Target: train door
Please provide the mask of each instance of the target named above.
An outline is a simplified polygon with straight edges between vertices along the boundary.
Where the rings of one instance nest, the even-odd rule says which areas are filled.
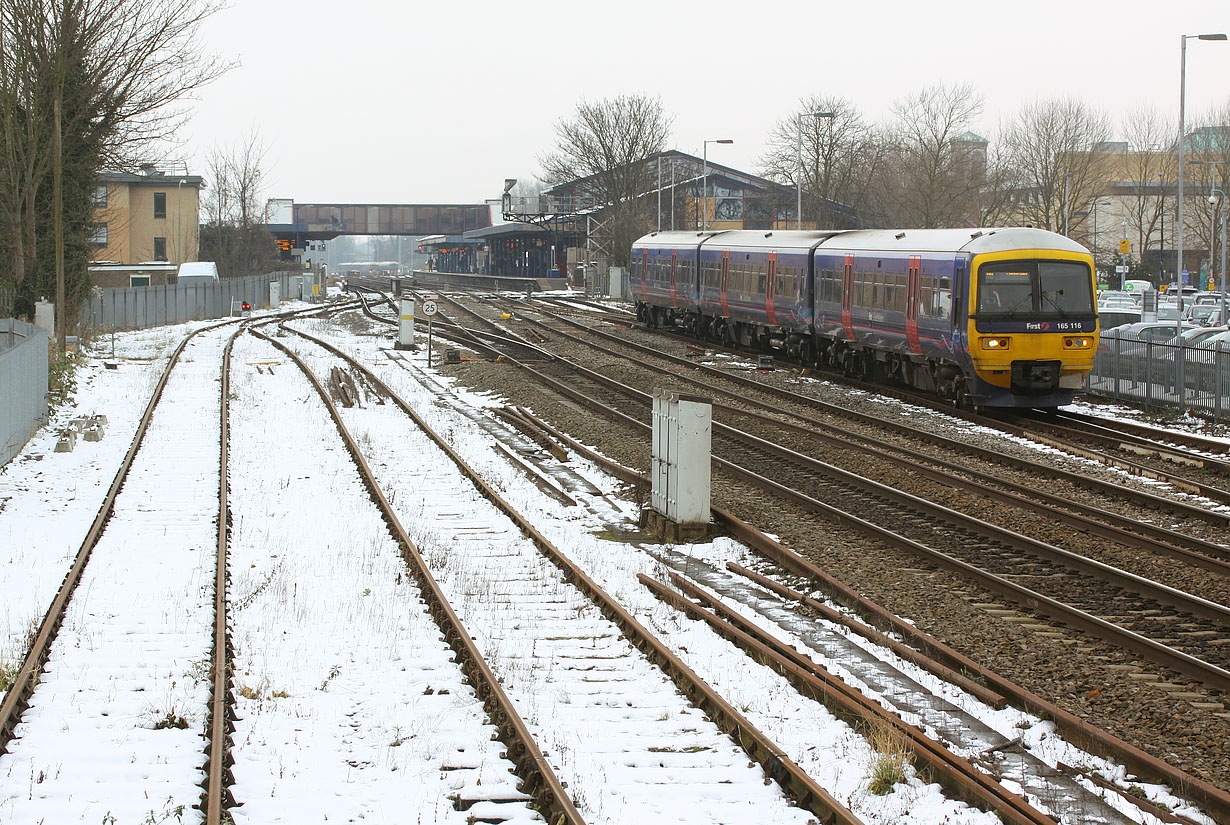
[[[642,260],[640,270],[640,276],[641,298],[643,302],[648,302],[648,290],[647,279],[649,276],[649,249],[642,249]]]
[[[728,302],[729,269],[730,255],[730,250],[723,250],[720,268],[719,296],[721,309],[723,317],[729,318],[730,314]]]
[[[852,320],[853,282],[854,254],[846,254],[844,258],[842,274],[841,297],[841,315],[843,330],[848,341],[855,342],[855,337]]]
[[[920,286],[921,256],[909,256],[908,266],[905,322],[906,336],[910,352],[921,355],[922,351],[918,330],[918,318],[920,303]]]
[[[673,249],[671,253],[670,270],[669,276],[670,278],[670,295],[672,307],[678,307],[676,288],[677,262],[677,251]]]
[[[777,258],[777,251],[768,253],[767,280],[765,292],[766,298],[766,312],[769,325],[777,325],[777,321],[775,304],[776,298]]]

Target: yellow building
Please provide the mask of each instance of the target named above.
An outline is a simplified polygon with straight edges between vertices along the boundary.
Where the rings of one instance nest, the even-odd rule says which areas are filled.
[[[92,259],[130,265],[156,261],[177,264],[198,259],[199,243],[199,217],[201,177],[187,174],[167,174],[147,165],[140,174],[102,172],[95,195],[94,230],[92,239],[96,249]]]

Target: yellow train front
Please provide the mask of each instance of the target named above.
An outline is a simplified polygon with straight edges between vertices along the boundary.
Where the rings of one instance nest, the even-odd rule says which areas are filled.
[[[991,229],[867,230],[838,233],[819,243],[814,249],[815,297],[814,326],[818,352],[825,361],[866,377],[893,380],[942,395],[968,407],[1054,407],[1070,403],[1083,386],[1097,352],[1098,332],[1093,261],[1088,250],[1062,235],[1027,227]]]

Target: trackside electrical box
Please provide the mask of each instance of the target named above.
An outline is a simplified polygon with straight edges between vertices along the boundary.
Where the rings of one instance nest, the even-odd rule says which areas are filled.
[[[399,302],[399,328],[398,339],[395,345],[396,350],[415,350],[415,299],[411,297],[400,297]]]
[[[702,397],[682,394],[658,388],[653,393],[652,462],[651,509],[647,512],[645,522],[668,541],[688,541],[707,537],[710,516],[711,490],[710,454],[711,450],[711,401]]]

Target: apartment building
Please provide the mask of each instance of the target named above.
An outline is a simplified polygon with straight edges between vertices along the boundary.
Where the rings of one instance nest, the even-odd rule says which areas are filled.
[[[94,230],[93,239],[96,249],[93,260],[132,265],[148,262],[165,262],[173,265],[198,259],[201,176],[185,174],[172,174],[147,165],[137,174],[118,172],[102,172],[95,196]]]

